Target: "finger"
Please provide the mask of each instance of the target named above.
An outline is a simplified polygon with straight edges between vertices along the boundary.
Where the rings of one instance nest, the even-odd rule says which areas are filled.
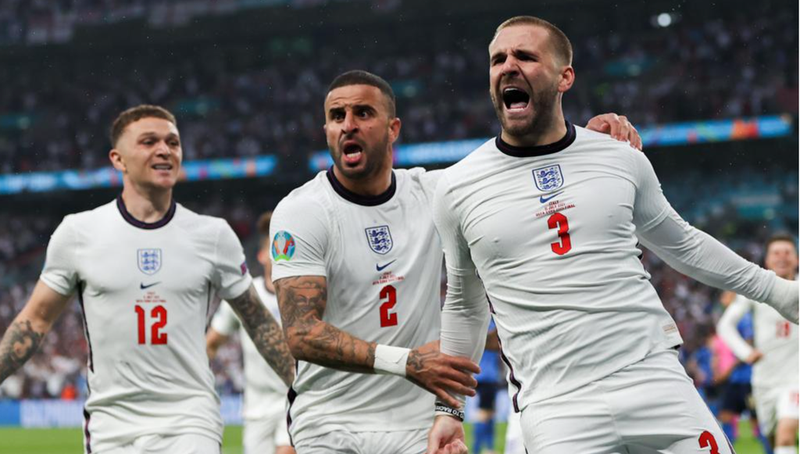
[[[458,383],[464,386],[468,387],[473,388],[477,387],[477,381],[472,374],[460,370],[454,369],[444,369],[437,375],[442,379],[447,379]]]
[[[632,125],[625,116],[619,116],[620,123],[619,128],[619,140],[631,142],[631,129]]]
[[[439,387],[447,392],[461,395],[472,396],[476,395],[476,391],[473,387],[465,386],[458,382],[441,377]]]
[[[441,401],[447,405],[452,408],[461,408],[461,403],[442,388],[434,388],[432,391]]]
[[[643,149],[643,141],[638,131],[635,127],[633,127],[633,131],[635,136],[635,145],[634,145],[638,150],[642,151]]]
[[[473,373],[480,373],[481,369],[480,369],[479,365],[470,360],[466,358],[460,357],[449,357],[449,363],[451,367],[457,369]]]

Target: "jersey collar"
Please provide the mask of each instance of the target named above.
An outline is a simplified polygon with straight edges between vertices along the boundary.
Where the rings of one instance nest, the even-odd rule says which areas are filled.
[[[571,145],[575,141],[576,135],[575,126],[568,121],[564,121],[567,127],[567,132],[563,138],[556,142],[546,145],[527,147],[520,147],[511,145],[502,140],[500,135],[497,136],[495,142],[498,149],[505,154],[514,157],[531,157],[542,156],[556,153],[565,149]]]
[[[165,216],[160,220],[153,223],[148,223],[140,221],[133,217],[128,211],[122,198],[121,193],[117,198],[117,207],[124,220],[133,226],[141,229],[152,230],[160,228],[168,224],[174,216],[176,211],[176,203],[173,199]]]
[[[327,178],[335,192],[343,198],[355,204],[366,206],[378,206],[390,200],[395,194],[397,185],[394,171],[392,171],[390,187],[384,193],[374,196],[367,196],[354,193],[343,186],[336,178],[333,171],[333,166],[331,166],[326,173]]]

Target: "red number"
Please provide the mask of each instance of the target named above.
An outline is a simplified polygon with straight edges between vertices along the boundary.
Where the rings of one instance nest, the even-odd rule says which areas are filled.
[[[167,344],[167,333],[160,333],[159,331],[167,325],[167,311],[165,307],[159,305],[153,308],[151,312],[151,317],[158,320],[151,327],[151,344],[156,345],[163,345]],[[137,305],[135,308],[137,314],[138,328],[138,343],[141,345],[146,344],[145,331],[146,331],[145,324],[146,323],[145,318],[146,314],[144,308]]]
[[[388,285],[381,289],[380,298],[386,298],[386,300],[380,307],[380,326],[385,327],[396,326],[398,323],[398,318],[396,313],[392,313],[388,312],[396,305],[396,290],[392,285]]]
[[[786,321],[778,321],[777,323],[776,338],[786,338],[790,337],[791,333],[791,326],[790,322]]]
[[[710,447],[709,454],[720,454],[718,449],[718,445],[713,435],[709,431],[704,431],[699,438],[699,446],[702,448]]]
[[[548,225],[549,229],[558,229],[558,235],[560,239],[560,242],[551,243],[551,248],[553,252],[559,255],[563,255],[571,250],[571,239],[569,233],[569,227],[567,218],[561,213],[554,213],[548,220]]]

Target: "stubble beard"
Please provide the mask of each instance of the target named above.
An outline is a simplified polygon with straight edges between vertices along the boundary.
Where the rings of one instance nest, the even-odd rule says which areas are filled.
[[[501,124],[502,129],[507,135],[520,138],[525,137],[543,135],[552,125],[554,115],[554,107],[557,101],[558,91],[557,86],[555,85],[548,89],[534,91],[531,95],[529,102],[532,105],[533,111],[529,121],[524,123],[515,122],[515,124],[511,124],[505,117],[505,107],[502,97],[492,92],[492,99],[494,108],[497,116]]]
[[[351,180],[364,180],[373,177],[378,173],[385,163],[389,156],[389,139],[387,135],[383,140],[374,146],[362,148],[362,152],[365,156],[361,159],[366,159],[365,164],[362,168],[349,168],[344,164],[343,159],[344,152],[340,149],[336,150],[335,155],[334,164],[342,175]]]

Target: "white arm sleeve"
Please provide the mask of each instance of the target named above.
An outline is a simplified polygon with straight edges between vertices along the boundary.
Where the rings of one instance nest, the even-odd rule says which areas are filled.
[[[461,233],[460,226],[449,199],[449,185],[446,176],[442,176],[433,200],[434,214],[434,221],[440,236],[444,251],[447,274],[447,292],[442,314],[441,341],[441,352],[453,356],[467,357],[478,363],[483,353],[489,321],[488,303],[485,292],[476,272],[467,243]],[[465,396],[455,396],[463,402]]]
[[[681,218],[669,204],[663,194],[654,171],[648,160],[640,153],[635,153],[635,159],[638,165],[636,178],[637,190],[634,208],[634,223],[637,228],[637,235],[642,244],[676,270],[703,283],[714,287],[733,291],[755,301],[764,302],[777,310],[781,315],[794,323],[798,324],[798,286],[796,281],[787,281],[776,276],[774,272],[766,270],[742,258],[707,234],[693,227]]]
[[[216,245],[216,254],[214,267],[213,284],[222,299],[231,299],[239,297],[251,286],[252,278],[247,269],[243,248],[238,238],[228,223],[220,218],[221,223]]]
[[[717,324],[717,332],[735,355],[738,358],[743,361],[750,356],[754,349],[741,336],[737,328],[738,323],[745,314],[751,310],[751,304],[749,300],[737,294],[736,299],[728,306]]]
[[[45,263],[40,279],[51,289],[64,296],[70,296],[78,286],[78,274],[73,257],[77,245],[72,225],[73,217],[67,216],[53,233],[47,248]]]

